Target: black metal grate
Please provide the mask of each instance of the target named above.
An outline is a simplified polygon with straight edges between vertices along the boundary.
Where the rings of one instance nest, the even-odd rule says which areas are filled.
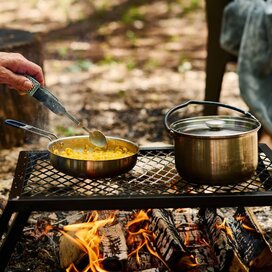
[[[12,200],[29,199],[68,199],[82,198],[89,199],[99,199],[100,196],[105,200],[123,199],[127,207],[136,207],[140,203],[130,204],[134,201],[139,200],[145,200],[145,204],[140,204],[140,206],[148,205],[156,207],[197,206],[201,205],[216,206],[225,206],[231,204],[230,206],[243,205],[247,206],[254,205],[265,205],[269,202],[272,202],[272,179],[270,170],[272,170],[271,161],[271,151],[267,146],[261,145],[259,149],[259,164],[255,174],[246,182],[234,185],[221,186],[196,185],[187,182],[181,178],[176,171],[174,161],[174,150],[171,148],[159,148],[141,149],[139,154],[137,163],[133,170],[117,177],[111,178],[91,180],[71,177],[56,170],[50,164],[48,151],[43,151],[21,152],[19,158],[10,197]]]

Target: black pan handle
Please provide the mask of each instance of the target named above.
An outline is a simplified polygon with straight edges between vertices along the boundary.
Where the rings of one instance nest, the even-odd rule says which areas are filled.
[[[248,117],[258,121],[256,117],[255,117],[250,113],[239,108],[233,106],[218,102],[210,101],[202,101],[194,100],[190,100],[182,104],[178,105],[171,109],[165,114],[164,123],[164,124],[168,131],[172,131],[171,130],[168,124],[168,120],[170,115],[174,112],[182,108],[186,107],[191,104],[202,105],[210,105],[215,106],[222,107],[236,111],[241,113]]]
[[[5,122],[5,124],[18,128],[22,129],[26,131],[31,132],[40,136],[45,137],[51,141],[59,138],[54,134],[52,133],[41,129],[24,123],[16,120],[10,119],[6,119]]]

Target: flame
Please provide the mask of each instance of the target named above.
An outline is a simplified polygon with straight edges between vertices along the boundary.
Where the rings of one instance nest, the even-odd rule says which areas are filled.
[[[87,222],[75,224],[68,225],[63,227],[62,229],[53,227],[52,226],[48,226],[47,230],[56,229],[69,239],[81,249],[88,257],[88,265],[80,272],[108,272],[103,269],[102,260],[99,246],[101,241],[101,237],[99,235],[98,230],[108,224],[113,223],[115,217],[112,213],[107,219],[99,220],[98,212],[94,211],[90,216]],[[79,272],[74,264],[71,264],[66,270],[66,272]],[[75,233],[72,237],[67,231]]]
[[[245,224],[242,224],[243,228],[250,231],[257,231],[255,229]]]
[[[247,218],[244,216],[237,216],[239,215],[235,216],[235,219],[238,221],[243,221]]]
[[[221,229],[225,231],[227,235],[233,239],[234,239],[231,229],[231,228],[226,225],[226,218],[224,218],[223,222],[221,224],[217,224],[216,227],[217,229]]]
[[[184,240],[184,244],[185,246],[189,246],[190,244],[190,233],[191,232],[187,231],[186,230]]]
[[[239,221],[243,222],[241,224],[243,228],[247,230],[256,232],[256,229],[244,223],[244,221],[248,220],[247,219],[246,216],[237,216],[234,218],[238,221]]]
[[[195,256],[191,255],[187,256],[183,256],[180,261],[180,262],[182,265],[182,267],[186,268],[191,267],[191,268],[199,266],[199,264],[198,264],[196,259]]]
[[[103,263],[102,252],[100,252],[100,245],[102,238],[99,234],[99,229],[113,223],[115,219],[115,215],[112,213],[107,219],[99,219],[99,215],[97,211],[93,211],[87,221],[87,222],[69,225],[59,228],[49,225],[45,227],[45,232],[49,232],[51,230],[57,230],[74,244],[82,251],[82,255],[88,258],[88,263],[84,268],[79,271],[76,265],[72,262],[65,272],[108,272],[103,267]],[[150,254],[159,259],[168,270],[171,271],[168,265],[159,255],[153,245],[155,242],[156,236],[149,228],[150,221],[147,212],[141,210],[135,215],[134,219],[127,223],[126,227],[127,233],[127,245],[131,247],[132,249],[128,256],[130,257],[134,255],[136,256],[136,260],[139,265],[141,264],[140,255],[141,250],[147,249]],[[195,267],[199,265],[194,255],[186,255],[181,258],[179,263],[186,268],[191,267]],[[185,239],[185,245],[190,245],[189,235],[189,231],[187,231]],[[225,220],[222,224],[216,227],[226,229]],[[207,243],[203,238],[203,243]]]
[[[127,244],[131,246],[136,246],[136,248],[130,252],[128,256],[136,255],[136,260],[138,264],[141,264],[140,257],[140,252],[145,246],[149,252],[154,256],[160,260],[167,268],[169,271],[169,268],[165,261],[160,257],[154,248],[152,244],[155,240],[156,236],[153,232],[149,230],[149,224],[150,224],[148,215],[145,211],[141,210],[136,214],[135,219],[130,221],[126,226],[127,232],[128,233],[127,240]]]

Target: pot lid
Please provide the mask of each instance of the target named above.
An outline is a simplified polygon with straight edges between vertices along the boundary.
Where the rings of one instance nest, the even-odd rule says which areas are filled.
[[[213,137],[223,137],[239,135],[244,134],[251,131],[257,131],[260,127],[260,122],[256,119],[246,117],[220,116],[202,116],[200,117],[195,117],[179,120],[171,124],[170,127],[174,132],[194,136]]]

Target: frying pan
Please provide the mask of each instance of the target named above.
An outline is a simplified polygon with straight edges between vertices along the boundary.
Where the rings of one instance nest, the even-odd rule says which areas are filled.
[[[137,144],[128,140],[116,137],[106,137],[108,142],[108,148],[113,147],[125,147],[133,154],[123,158],[107,160],[88,160],[68,158],[54,153],[54,150],[63,151],[67,148],[70,148],[76,151],[82,151],[86,146],[90,146],[89,136],[87,135],[58,138],[55,134],[26,124],[22,122],[10,119],[4,121],[8,125],[28,131],[47,138],[51,141],[46,145],[50,155],[50,162],[54,168],[64,173],[74,177],[85,178],[102,178],[113,177],[123,173],[126,173],[134,167],[137,161],[137,155],[139,148]]]

